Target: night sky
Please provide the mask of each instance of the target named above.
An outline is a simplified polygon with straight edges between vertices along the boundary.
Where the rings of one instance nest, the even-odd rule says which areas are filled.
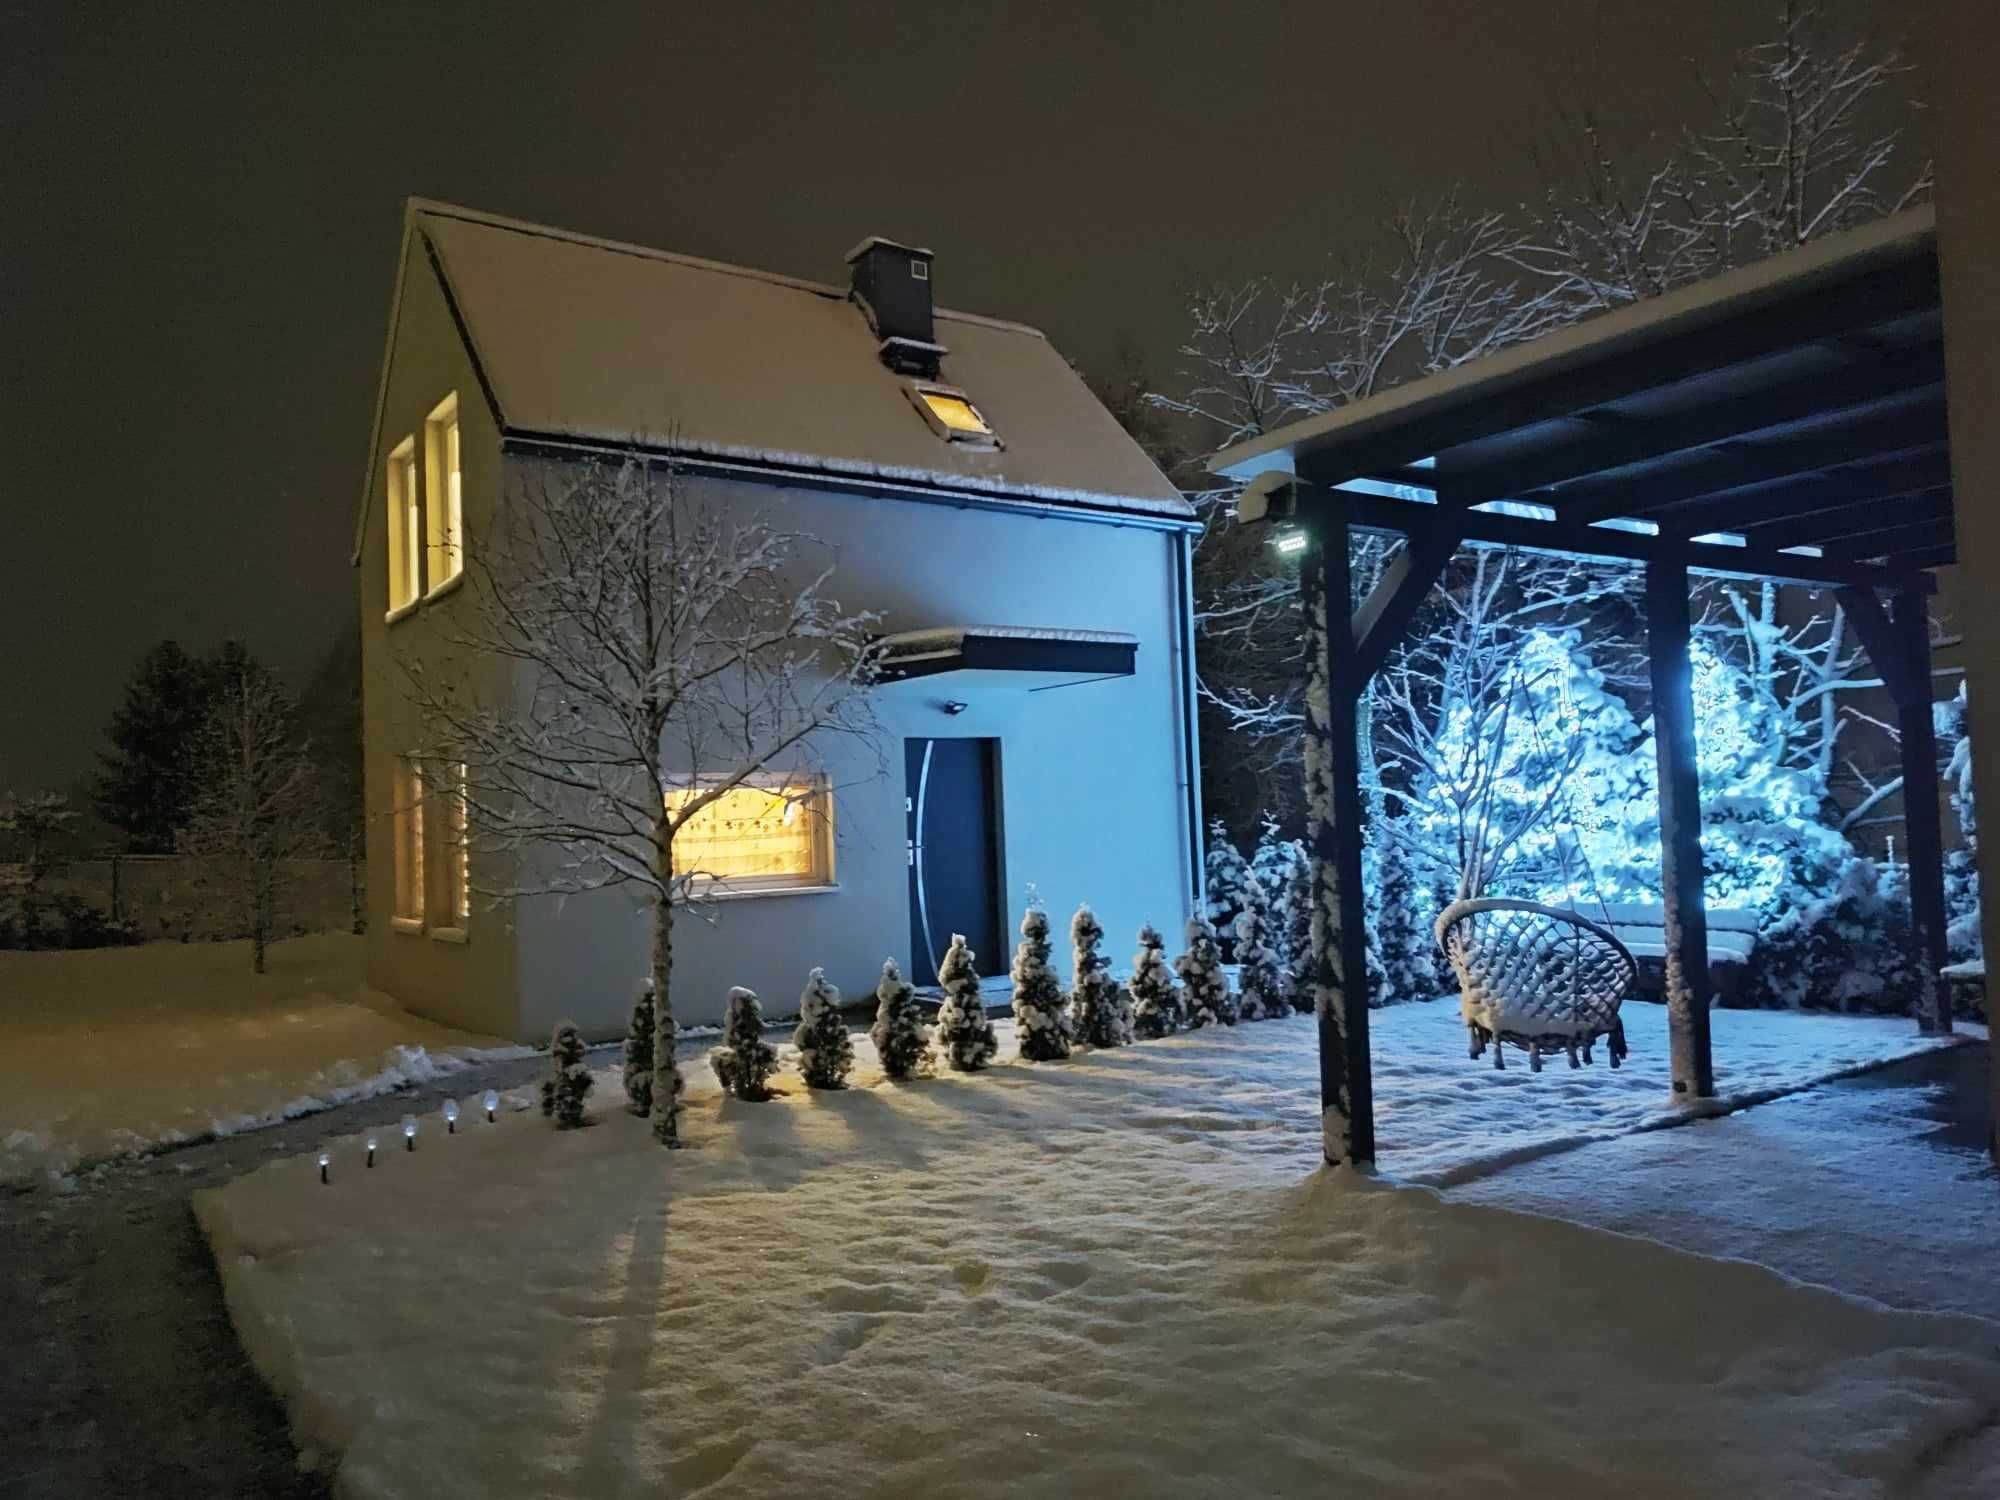
[[[1300,275],[1368,249],[1396,201],[1462,185],[1469,200],[1505,205],[1533,192],[1533,150],[1563,111],[1590,111],[1635,144],[1700,112],[1696,67],[1717,71],[1765,19],[1755,0],[1428,0],[1197,4],[505,5],[10,3],[0,21],[0,330],[0,633],[0,789],[67,783],[84,772],[132,660],[162,635],[199,650],[235,634],[299,684],[355,617],[348,545],[384,336],[403,197],[417,193],[592,233],[824,280],[840,280],[845,249],[874,231],[933,246],[940,303],[1035,323],[1090,373],[1168,369],[1189,281],[1265,269]]]

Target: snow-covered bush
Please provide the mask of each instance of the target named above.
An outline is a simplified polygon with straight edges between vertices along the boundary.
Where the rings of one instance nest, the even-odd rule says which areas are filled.
[[[541,1109],[545,1117],[552,1117],[558,1128],[573,1128],[584,1124],[584,1099],[594,1086],[594,1079],[587,1066],[585,1045],[578,1029],[572,1022],[557,1023],[553,1031],[549,1050],[550,1074],[542,1081],[540,1089]]]
[[[1946,761],[1944,777],[1949,801],[1964,844],[1948,852],[1945,859],[1945,891],[1947,922],[1947,945],[1952,962],[1962,962],[1983,956],[1977,860],[1977,822],[1973,794],[1971,749],[1966,688],[1962,682],[1954,699],[1934,706],[1934,724],[1939,748]]]
[[[800,1020],[792,1039],[799,1052],[801,1073],[809,1088],[830,1089],[843,1088],[856,1060],[847,1023],[839,1011],[840,999],[838,989],[825,979],[822,968],[814,967],[800,999]]]
[[[1179,1030],[1184,1022],[1182,995],[1164,953],[1164,939],[1154,926],[1147,924],[1140,929],[1130,989],[1133,1005],[1133,1024],[1136,1035],[1145,1038],[1159,1038]]]
[[[1262,890],[1254,884],[1246,888],[1235,931],[1238,968],[1239,1015],[1242,1020],[1272,1019],[1290,1013],[1289,986],[1280,968],[1277,955],[1268,942]]]
[[[641,1118],[648,1116],[651,1110],[654,1080],[653,1057],[655,1018],[652,979],[642,980],[639,994],[633,1005],[623,1049],[622,1080],[630,1111]]]
[[[937,1015],[934,1036],[938,1048],[953,1070],[974,1071],[984,1068],[998,1052],[997,1035],[984,1007],[972,951],[961,934],[954,934],[937,974],[944,997]]]
[[[1763,923],[1741,1002],[1757,1006],[1822,1008],[1843,1011],[1884,1012],[1908,1011],[1920,988],[1912,957],[1912,927],[1904,871],[1883,872],[1871,861],[1857,857],[1846,864],[1833,890],[1824,897],[1807,900]]]
[[[1227,933],[1241,907],[1241,892],[1251,879],[1249,863],[1230,840],[1226,826],[1219,818],[1210,823],[1204,864],[1205,878],[1206,918],[1219,933]]]
[[[876,992],[878,1011],[870,1036],[887,1077],[899,1080],[930,1071],[930,1028],[924,1024],[913,987],[901,974],[895,959],[885,960]]]
[[[772,1097],[767,1083],[778,1064],[777,1050],[762,1040],[763,1016],[757,995],[748,988],[732,987],[727,999],[723,1042],[709,1052],[709,1061],[723,1089],[741,1100],[762,1101]]]
[[[1184,988],[1184,1004],[1187,1026],[1191,1029],[1220,1024],[1233,1026],[1237,1020],[1236,1002],[1223,972],[1221,955],[1214,928],[1204,919],[1196,916],[1188,922],[1186,930],[1186,951],[1176,958],[1174,966]]]
[[[1132,1031],[1126,995],[1109,971],[1109,960],[1100,950],[1105,931],[1087,904],[1079,906],[1073,917],[1070,930],[1073,948],[1073,976],[1071,1012],[1078,1041],[1097,1047],[1119,1046],[1130,1041]]]
[[[1049,920],[1044,909],[1036,904],[1028,906],[1020,925],[1022,939],[1017,948],[1011,971],[1013,986],[1012,1005],[1021,1057],[1034,1062],[1065,1059],[1071,1054],[1071,1015],[1060,982],[1050,963],[1051,950]]]

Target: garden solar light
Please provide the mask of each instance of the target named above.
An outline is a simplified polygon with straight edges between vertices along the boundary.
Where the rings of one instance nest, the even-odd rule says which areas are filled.
[[[460,1112],[458,1103],[452,1099],[447,1099],[442,1105],[442,1114],[447,1126],[448,1133],[455,1133],[456,1122]]]
[[[406,1151],[414,1152],[414,1142],[417,1132],[417,1121],[413,1115],[405,1115],[402,1121],[402,1130],[406,1145]]]
[[[330,1153],[323,1149],[318,1153],[317,1159],[320,1181],[326,1185],[329,1181]]]
[[[375,1155],[378,1145],[378,1138],[372,1134],[366,1138],[366,1166],[371,1169],[375,1164]]]
[[[493,1122],[499,1099],[496,1091],[488,1089],[483,1096],[483,1104],[488,1122]]]

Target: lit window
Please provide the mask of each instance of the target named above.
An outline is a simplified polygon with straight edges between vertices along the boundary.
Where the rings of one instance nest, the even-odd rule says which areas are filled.
[[[764,779],[734,787],[693,814],[677,831],[672,849],[676,871],[694,875],[696,887],[731,891],[778,890],[832,885],[832,800],[824,776]],[[668,793],[669,811],[679,811],[703,793],[696,787]]]
[[[420,560],[420,510],[414,437],[406,437],[389,455],[387,481],[389,575],[388,604],[392,611],[414,603],[421,593]]]
[[[462,933],[469,917],[470,904],[466,766],[461,762],[453,768],[450,779],[437,798],[439,815],[431,819],[430,830],[436,838],[427,863],[438,872],[441,887],[438,909],[449,916],[452,928]]]
[[[966,443],[976,447],[999,447],[1000,443],[991,426],[965,393],[950,387],[915,384],[904,387],[910,399],[936,435],[949,441]]]
[[[395,762],[392,809],[395,879],[393,916],[399,925],[421,928],[425,916],[423,838],[423,787],[415,762],[401,757]]]
[[[428,417],[425,428],[426,474],[431,502],[428,508],[429,586],[433,592],[458,577],[463,570],[463,522],[459,424],[456,394],[448,396]]]

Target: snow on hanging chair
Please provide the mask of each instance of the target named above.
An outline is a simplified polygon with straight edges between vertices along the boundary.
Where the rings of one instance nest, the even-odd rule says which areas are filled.
[[[1637,976],[1637,965],[1626,945],[1609,929],[1568,910],[1521,900],[1470,897],[1452,903],[1436,918],[1435,936],[1461,982],[1461,1009],[1470,1035],[1470,1056],[1476,1060],[1491,1044],[1496,1068],[1504,1068],[1503,1046],[1510,1042],[1528,1052],[1532,1069],[1539,1072],[1543,1053],[1564,1052],[1572,1069],[1592,1060],[1593,1043],[1604,1037],[1613,1069],[1628,1054],[1618,1008]]]

